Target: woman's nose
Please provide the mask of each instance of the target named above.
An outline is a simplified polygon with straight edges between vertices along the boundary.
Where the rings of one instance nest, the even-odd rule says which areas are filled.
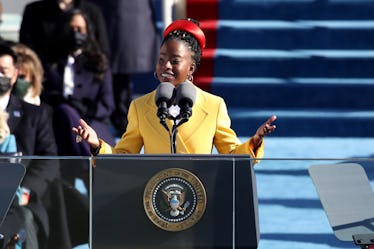
[[[169,69],[172,68],[171,62],[170,61],[166,61],[165,65],[164,63],[165,68]]]

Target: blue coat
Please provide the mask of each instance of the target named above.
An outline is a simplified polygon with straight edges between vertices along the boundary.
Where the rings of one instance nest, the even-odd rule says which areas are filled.
[[[10,134],[9,136],[4,139],[4,140],[0,145],[0,153],[13,153],[17,152],[17,149],[15,137],[13,134]]]

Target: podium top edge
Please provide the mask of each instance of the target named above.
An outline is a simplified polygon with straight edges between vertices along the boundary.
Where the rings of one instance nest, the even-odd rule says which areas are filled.
[[[170,159],[184,159],[188,158],[196,160],[201,159],[205,160],[214,159],[225,159],[230,160],[235,159],[239,159],[256,160],[248,155],[242,154],[237,154],[233,155],[229,154],[100,154],[95,157],[95,159],[112,159],[133,158],[138,158],[151,159],[149,158],[161,159],[165,158]]]

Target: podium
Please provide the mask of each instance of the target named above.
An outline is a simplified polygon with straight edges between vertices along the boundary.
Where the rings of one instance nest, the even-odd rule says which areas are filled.
[[[0,226],[3,221],[12,202],[18,187],[22,180],[24,176],[26,171],[25,167],[21,164],[17,163],[10,163],[0,162],[0,203],[1,203],[0,208]]]
[[[25,174],[26,170],[24,166],[18,163],[0,162],[0,220],[0,227],[3,222],[10,207],[16,192]],[[3,236],[4,235],[0,234],[0,249],[3,244]]]
[[[90,248],[97,249],[111,248],[152,249],[180,249],[241,248],[252,249],[257,248],[259,240],[258,206],[256,182],[251,160],[248,156],[208,155],[177,155],[144,155],[98,156],[95,160],[92,178],[91,195],[91,219]]]
[[[323,207],[336,237],[340,240],[345,241],[350,241],[363,248],[368,248],[369,245],[374,245],[374,208],[374,194],[367,176],[362,166],[356,163],[340,163],[342,164],[320,165],[314,165],[309,168],[309,172],[317,191]]]

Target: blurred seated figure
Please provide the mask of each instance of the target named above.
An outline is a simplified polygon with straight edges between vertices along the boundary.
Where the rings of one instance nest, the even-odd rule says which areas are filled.
[[[25,166],[27,170],[15,199],[10,208],[7,216],[0,228],[0,234],[4,234],[4,244],[9,248],[15,248],[37,249],[41,248],[50,249],[70,249],[78,245],[88,243],[88,209],[88,198],[68,183],[59,177],[59,171],[60,161],[48,158],[57,155],[57,150],[52,127],[52,111],[51,107],[40,101],[41,80],[44,75],[38,58],[31,49],[21,44],[7,43],[0,45],[0,108],[0,148],[0,153],[13,156],[18,151],[17,155],[21,154],[26,155],[44,156],[47,158],[30,160],[18,158],[10,162],[19,162]],[[20,97],[30,96],[32,104],[28,103],[15,95],[17,85],[21,83],[24,87]],[[21,233],[23,237],[23,243],[17,242]],[[19,81],[24,78],[27,82]]]
[[[0,44],[0,109],[9,113],[8,123],[10,134],[14,134],[17,146],[17,150],[26,156],[43,156],[48,157],[57,155],[57,151],[52,128],[52,123],[50,109],[30,104],[22,100],[11,93],[18,76],[17,56],[8,44]],[[12,244],[13,238],[20,234],[27,235],[21,248],[32,249],[44,248],[47,242],[50,231],[49,222],[50,221],[46,206],[42,202],[43,197],[48,190],[51,182],[58,178],[59,164],[52,160],[38,160],[23,160],[22,163],[26,168],[26,173],[22,181],[20,186],[23,191],[21,201],[15,199],[12,204],[0,228],[0,234],[4,234],[4,240],[5,244]]]
[[[41,62],[37,54],[31,49],[27,46],[20,43],[17,43],[11,46],[15,52],[18,58],[18,62],[19,72],[17,80],[12,93],[21,98],[25,101],[32,104],[37,105],[41,104],[40,96],[42,89],[42,84],[44,72]]]
[[[58,155],[63,156],[90,156],[90,148],[88,144],[84,143],[76,143],[75,135],[71,132],[71,127],[77,125],[80,118],[84,118],[91,126],[100,131],[103,136],[108,140],[110,144],[114,144],[114,138],[111,132],[109,119],[114,107],[111,73],[106,55],[101,51],[93,35],[90,22],[86,16],[81,10],[75,9],[66,12],[61,24],[58,38],[59,44],[59,60],[55,63],[50,63],[44,64],[45,78],[41,99],[53,107],[54,111],[53,118],[53,124],[58,150]],[[72,165],[69,171],[68,166],[62,167],[62,177],[72,182],[84,173],[88,173],[86,164],[83,168]]]

